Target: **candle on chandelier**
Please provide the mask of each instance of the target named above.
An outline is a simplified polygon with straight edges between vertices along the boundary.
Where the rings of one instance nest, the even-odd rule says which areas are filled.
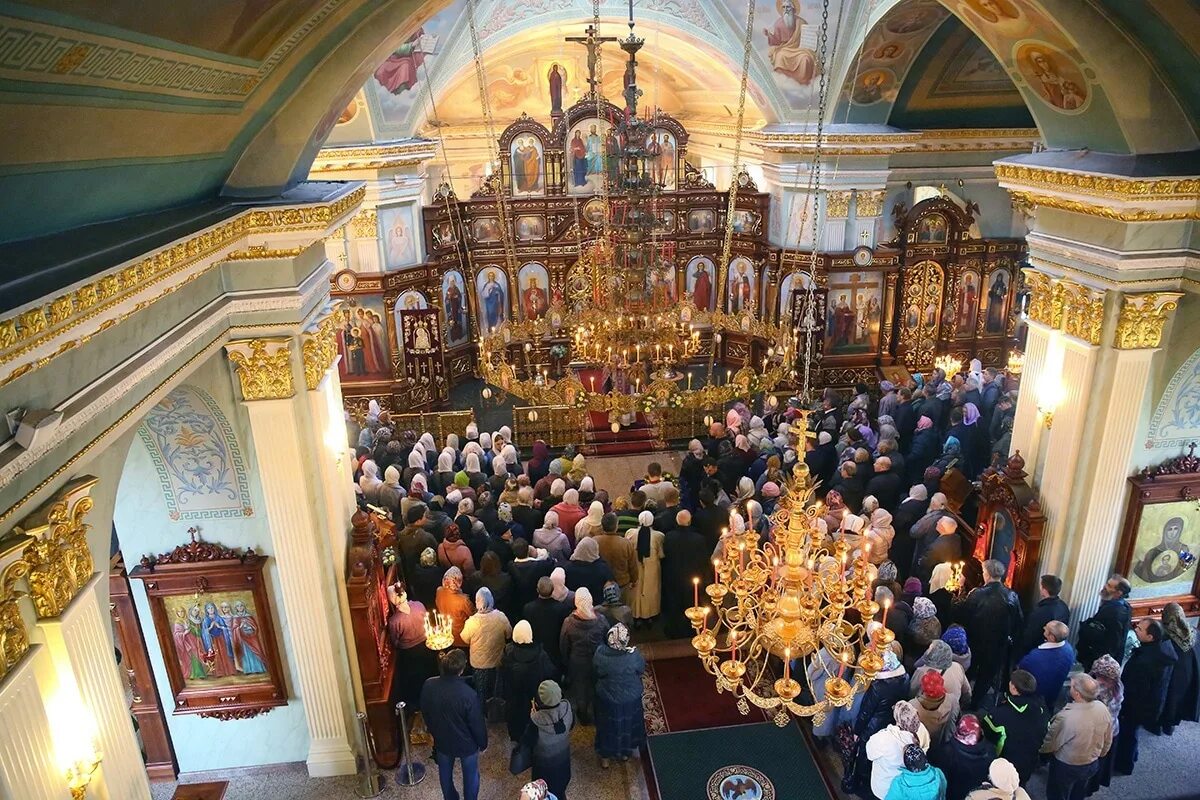
[[[662,361],[661,360],[661,344],[656,344],[656,360]]]
[[[740,569],[744,570],[745,566],[745,553],[746,549],[745,542],[741,542],[739,545],[739,565]]]
[[[714,583],[719,583],[720,581],[719,571],[721,563],[720,559],[713,559],[714,575]]]
[[[738,661],[737,630],[730,630],[729,634],[729,638],[732,648],[731,660],[734,662]]]
[[[849,658],[849,654],[845,651],[843,651],[839,658],[839,669],[837,677],[842,680]]]
[[[790,679],[790,647],[784,649],[784,680],[786,684]]]
[[[640,362],[641,358],[640,353],[640,343],[639,343],[635,345],[636,360]]]
[[[699,607],[698,597],[698,593],[699,577],[693,577],[694,596],[694,600],[693,607]]]
[[[888,616],[892,602],[890,599],[885,599],[883,604],[884,612],[882,623],[883,627],[887,627],[887,622]]]
[[[687,377],[687,387],[689,391],[692,389],[692,375],[689,370]]]

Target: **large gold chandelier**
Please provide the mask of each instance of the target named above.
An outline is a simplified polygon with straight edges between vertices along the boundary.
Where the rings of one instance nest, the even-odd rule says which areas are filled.
[[[723,248],[715,279],[717,310],[698,309],[688,294],[653,292],[656,275],[675,280],[673,253],[657,239],[658,195],[662,188],[652,177],[652,155],[646,145],[654,136],[656,111],[639,115],[635,57],[644,41],[634,36],[631,12],[629,37],[618,41],[628,56],[624,94],[624,114],[615,122],[614,133],[621,146],[614,178],[603,183],[600,196],[604,209],[601,234],[592,241],[579,241],[579,260],[568,272],[565,297],[555,301],[540,319],[505,322],[480,334],[478,374],[490,386],[483,391],[485,399],[492,397],[491,385],[534,404],[557,405],[608,413],[610,418],[667,408],[709,409],[773,389],[791,377],[799,343],[790,327],[760,320],[753,300],[738,313],[722,312],[726,293],[739,179],[731,179]],[[740,367],[717,368],[722,341],[732,332],[752,342]],[[747,33],[733,164],[738,164],[741,152],[750,41]],[[587,99],[597,103],[597,116],[603,117],[603,98],[595,88]],[[502,219],[506,218],[504,192],[496,193]],[[598,4],[593,4],[593,27],[599,29]],[[707,364],[703,370],[688,370],[691,363]]]
[[[691,640],[705,669],[715,677],[718,690],[733,692],[744,715],[750,705],[775,710],[774,721],[783,727],[792,715],[814,717],[818,724],[833,707],[850,707],[857,693],[866,688],[883,666],[883,653],[895,636],[882,625],[868,636],[865,625],[880,609],[871,597],[872,580],[867,546],[858,558],[852,558],[846,540],[828,541],[816,525],[823,506],[812,501],[814,489],[806,464],[797,465],[785,499],[772,520],[776,540],[759,548],[759,536],[749,528],[745,534],[726,538],[722,557],[714,560],[714,581],[703,589],[712,605],[700,606],[699,579],[694,604],[685,612],[697,634]],[[802,674],[824,680],[824,697],[811,703],[797,702],[803,688],[790,669],[793,658],[803,665]],[[783,661],[782,674],[775,679],[771,658]]]

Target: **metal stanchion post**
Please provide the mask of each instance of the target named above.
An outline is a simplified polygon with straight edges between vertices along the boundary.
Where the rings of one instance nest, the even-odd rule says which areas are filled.
[[[400,720],[401,736],[400,741],[402,761],[396,771],[396,784],[404,786],[414,786],[418,784],[425,778],[426,768],[423,763],[412,758],[405,711],[407,704],[403,701],[396,703],[396,713]]]
[[[381,777],[376,767],[374,741],[367,720],[367,715],[363,712],[358,712],[357,716],[360,726],[360,733],[363,739],[365,755],[365,770],[361,777],[360,783],[356,790],[357,796],[363,798],[373,798],[379,796],[382,790]]]

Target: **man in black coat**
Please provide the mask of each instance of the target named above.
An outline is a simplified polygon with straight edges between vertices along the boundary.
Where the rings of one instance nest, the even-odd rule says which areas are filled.
[[[898,392],[899,401],[892,414],[894,424],[897,430],[901,452],[907,455],[910,449],[917,420],[917,415],[912,400],[912,391],[907,387],[902,387]]]
[[[729,514],[727,510],[716,506],[716,496],[710,489],[706,488],[701,490],[699,497],[700,507],[693,519],[693,527],[705,538],[706,557],[710,556],[715,550],[723,530],[729,527]]]
[[[681,509],[676,516],[675,525],[665,533],[663,548],[664,554],[662,565],[662,598],[664,609],[664,626],[666,635],[671,638],[685,638],[695,634],[684,612],[693,602],[693,578],[700,578],[699,591],[701,605],[708,605],[710,601],[704,591],[711,573],[711,549],[703,535],[692,526],[692,513]]]
[[[553,599],[553,581],[548,576],[539,579],[536,586],[538,597],[522,606],[523,619],[529,622],[533,632],[533,641],[541,645],[560,673],[564,668],[559,647],[561,630],[564,620],[574,611],[574,606]]]
[[[921,547],[917,552],[917,560],[912,574],[921,581],[923,587],[928,588],[933,570],[938,564],[957,562],[963,560],[962,539],[958,532],[958,524],[956,519],[948,514],[937,517],[935,528],[937,536],[926,544],[925,540],[921,542]],[[974,647],[973,638],[970,645]]]
[[[480,696],[462,676],[467,660],[465,652],[460,649],[451,649],[439,660],[440,677],[428,679],[422,687],[420,705],[425,724],[434,741],[434,748],[443,798],[447,800],[458,800],[459,794],[453,782],[454,761],[461,760],[463,777],[463,800],[477,800],[480,786],[479,753],[487,748],[488,738]]]
[[[654,529],[666,533],[674,529],[677,525],[677,514],[681,510],[680,501],[680,491],[671,485],[662,493],[663,499],[663,507],[655,511]]]
[[[1013,661],[1018,662],[1026,654],[1041,645],[1044,640],[1043,631],[1045,625],[1052,621],[1058,621],[1070,625],[1070,612],[1068,606],[1059,596],[1062,588],[1062,579],[1056,576],[1047,574],[1040,577],[1040,601],[1027,618],[1023,634],[1013,649]]]
[[[815,443],[805,436],[806,448],[804,460],[809,469],[812,480],[820,482],[817,491],[821,497],[828,491],[835,472],[837,468],[837,454],[832,435],[825,431],[821,431],[818,435]]]
[[[995,744],[997,756],[1008,760],[1014,765],[1020,777],[1021,784],[1025,784],[1039,764],[1039,751],[1045,737],[1050,717],[1043,700],[1037,691],[1036,679],[1027,671],[1017,669],[1011,674],[1006,695],[998,699],[994,708],[983,716],[983,729],[985,737]]]
[[[1121,575],[1113,573],[1100,591],[1101,603],[1095,615],[1083,623],[1079,630],[1077,648],[1078,660],[1089,671],[1094,660],[1104,654],[1108,654],[1121,664],[1124,659],[1126,635],[1130,628],[1133,611],[1126,599],[1131,590],[1130,582]]]
[[[1001,582],[1007,570],[999,560],[989,559],[983,563],[984,585],[972,591],[959,609],[959,620],[966,630],[972,654],[972,662],[967,676],[975,681],[974,701],[976,707],[980,707],[989,691],[1000,687],[999,681],[1007,671],[1009,653],[1012,641],[1022,629],[1022,613],[1017,596]]]
[[[519,538],[512,541],[514,560],[508,565],[508,569],[513,578],[515,608],[521,608],[537,597],[537,585],[540,577],[549,577],[555,566],[553,559],[547,558],[534,558],[531,548],[525,539]]]
[[[903,478],[892,469],[892,462],[889,456],[881,456],[874,462],[874,475],[868,480],[865,490],[866,495],[874,496],[881,507],[892,513],[898,508],[903,490]]]
[[[1161,621],[1143,618],[1134,628],[1139,644],[1122,670],[1122,680],[1124,695],[1119,717],[1119,730],[1115,744],[1114,773],[1131,776],[1138,757],[1138,727],[1157,725],[1164,704],[1172,670],[1177,660],[1176,652],[1165,636]]]
[[[929,505],[928,492],[924,484],[918,483],[910,488],[908,496],[902,500],[893,515],[893,526],[895,533],[888,555],[890,560],[896,565],[898,572],[898,581],[903,582],[912,572],[913,555],[916,549],[916,540],[909,535],[915,523],[926,515]]]

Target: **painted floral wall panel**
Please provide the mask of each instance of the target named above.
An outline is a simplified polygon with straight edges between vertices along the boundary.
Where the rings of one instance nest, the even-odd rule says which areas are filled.
[[[231,425],[215,401],[203,391],[191,386],[181,386],[172,391],[152,409],[138,429],[139,436],[147,448],[157,471],[170,518],[174,520],[194,520],[253,516],[245,460]]]

